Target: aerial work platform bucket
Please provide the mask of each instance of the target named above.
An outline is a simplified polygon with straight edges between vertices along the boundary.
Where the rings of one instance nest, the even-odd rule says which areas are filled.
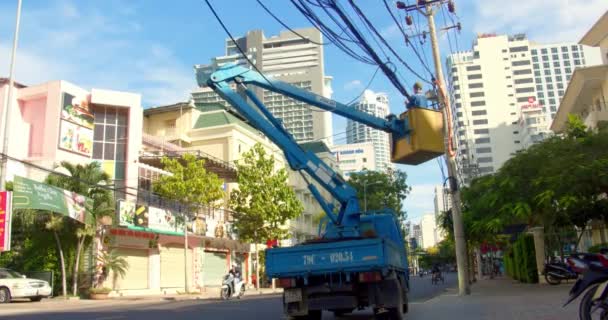
[[[427,108],[411,108],[400,115],[400,119],[404,119],[408,125],[410,130],[410,134],[395,141],[391,136],[391,162],[412,165],[417,165],[442,155],[445,151],[443,117],[441,111]]]

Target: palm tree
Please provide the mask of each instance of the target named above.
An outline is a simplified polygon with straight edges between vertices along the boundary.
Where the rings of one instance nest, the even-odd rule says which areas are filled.
[[[112,282],[112,289],[114,289],[117,281],[118,277],[124,278],[129,267],[128,263],[124,257],[118,254],[118,253],[114,248],[108,252],[103,252],[99,258],[98,256],[98,261],[104,268],[103,272],[104,280],[111,271],[113,275]],[[95,285],[98,286],[103,281],[101,281]]]
[[[49,219],[45,224],[46,229],[52,231],[55,239],[59,254],[60,260],[60,264],[62,276],[62,284],[63,296],[67,298],[67,284],[66,277],[65,262],[63,250],[58,232],[63,228],[63,216],[58,216],[51,213]]]
[[[96,243],[100,243],[97,238],[100,236],[97,223],[99,219],[105,216],[112,216],[114,213],[114,205],[111,192],[101,186],[110,184],[110,178],[108,174],[103,171],[99,162],[94,162],[84,165],[79,164],[75,165],[66,161],[62,161],[59,166],[65,168],[70,174],[69,176],[55,175],[49,175],[46,180],[49,184],[86,196],[90,199],[85,207],[90,219],[76,229],[77,243],[74,265],[72,276],[72,290],[73,295],[77,295],[78,285],[78,276],[80,268],[80,257],[84,247],[85,240],[91,237],[96,237]]]

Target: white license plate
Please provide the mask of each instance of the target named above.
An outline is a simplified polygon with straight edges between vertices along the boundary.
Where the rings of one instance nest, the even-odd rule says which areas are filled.
[[[598,286],[595,293],[593,297],[593,300],[599,299],[604,291],[608,285],[608,281],[604,282]]]
[[[284,292],[285,302],[288,303],[294,302],[298,302],[302,301],[302,293],[301,289],[297,288],[298,289],[286,289]]]

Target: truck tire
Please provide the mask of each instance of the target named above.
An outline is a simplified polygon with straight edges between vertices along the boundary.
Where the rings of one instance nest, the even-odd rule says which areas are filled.
[[[404,314],[408,313],[409,309],[409,303],[407,295],[407,292],[404,292],[403,295],[404,300],[403,301],[402,313]]]

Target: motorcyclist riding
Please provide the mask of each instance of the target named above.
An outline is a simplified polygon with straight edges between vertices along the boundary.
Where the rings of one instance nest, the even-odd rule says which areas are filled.
[[[441,272],[440,268],[438,264],[434,264],[432,268],[432,276],[435,281],[439,281],[438,280],[441,276]]]
[[[230,292],[233,293],[235,292],[235,284],[240,281],[241,281],[241,272],[239,267],[235,265],[229,270],[229,274],[232,275],[232,280],[230,284]]]

